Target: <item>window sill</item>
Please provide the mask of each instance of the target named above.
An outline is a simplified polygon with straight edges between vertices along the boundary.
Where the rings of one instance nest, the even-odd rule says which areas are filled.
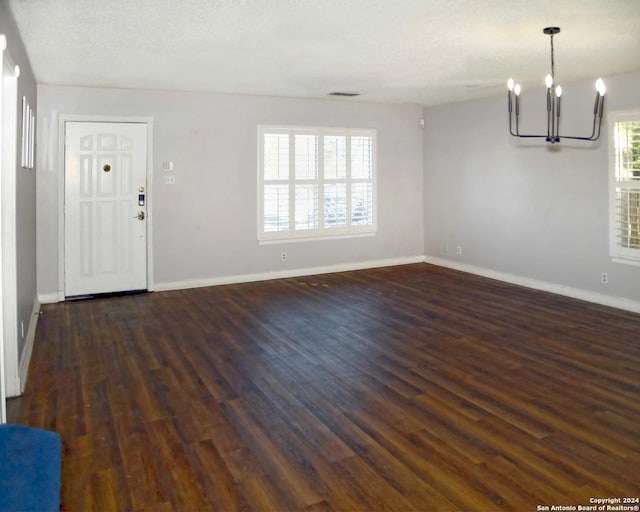
[[[258,239],[258,245],[267,245],[282,244],[306,242],[322,241],[326,241],[344,239],[361,238],[372,237],[376,235],[375,231],[371,232],[357,233],[348,233],[337,235],[314,235],[307,237],[277,238]]]
[[[640,266],[640,260],[631,259],[616,257],[612,257],[612,261],[613,263],[630,265],[635,266]]]

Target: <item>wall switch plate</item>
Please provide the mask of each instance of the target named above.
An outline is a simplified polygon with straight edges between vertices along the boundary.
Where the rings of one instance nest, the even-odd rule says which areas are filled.
[[[462,248],[461,246],[457,246],[456,250],[456,254],[458,255],[462,255]]]
[[[162,169],[163,167],[163,171],[172,171],[173,169],[173,162],[171,161],[164,161],[163,164]]]
[[[176,183],[175,178],[175,176],[171,175],[167,176],[165,176],[164,183],[167,185],[173,185]]]

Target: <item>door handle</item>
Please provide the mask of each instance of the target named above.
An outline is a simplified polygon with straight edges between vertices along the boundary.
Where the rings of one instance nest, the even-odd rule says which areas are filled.
[[[138,216],[136,216],[132,218],[137,218],[139,220],[143,220],[145,219],[145,215],[144,211],[139,211],[137,215]]]

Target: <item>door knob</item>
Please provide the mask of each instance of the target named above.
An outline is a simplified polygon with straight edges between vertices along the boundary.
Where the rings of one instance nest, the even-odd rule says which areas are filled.
[[[137,218],[139,220],[144,220],[145,216],[145,215],[144,211],[139,211],[141,212],[138,212],[137,216],[133,218]]]

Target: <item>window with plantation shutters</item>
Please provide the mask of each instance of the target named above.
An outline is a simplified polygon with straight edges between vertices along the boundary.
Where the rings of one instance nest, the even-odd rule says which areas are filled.
[[[363,129],[260,126],[258,130],[258,240],[271,241],[296,239],[363,235],[375,233],[375,130]]]
[[[624,263],[640,264],[640,111],[634,112],[620,112],[611,114],[610,163],[610,251],[614,261]]]

